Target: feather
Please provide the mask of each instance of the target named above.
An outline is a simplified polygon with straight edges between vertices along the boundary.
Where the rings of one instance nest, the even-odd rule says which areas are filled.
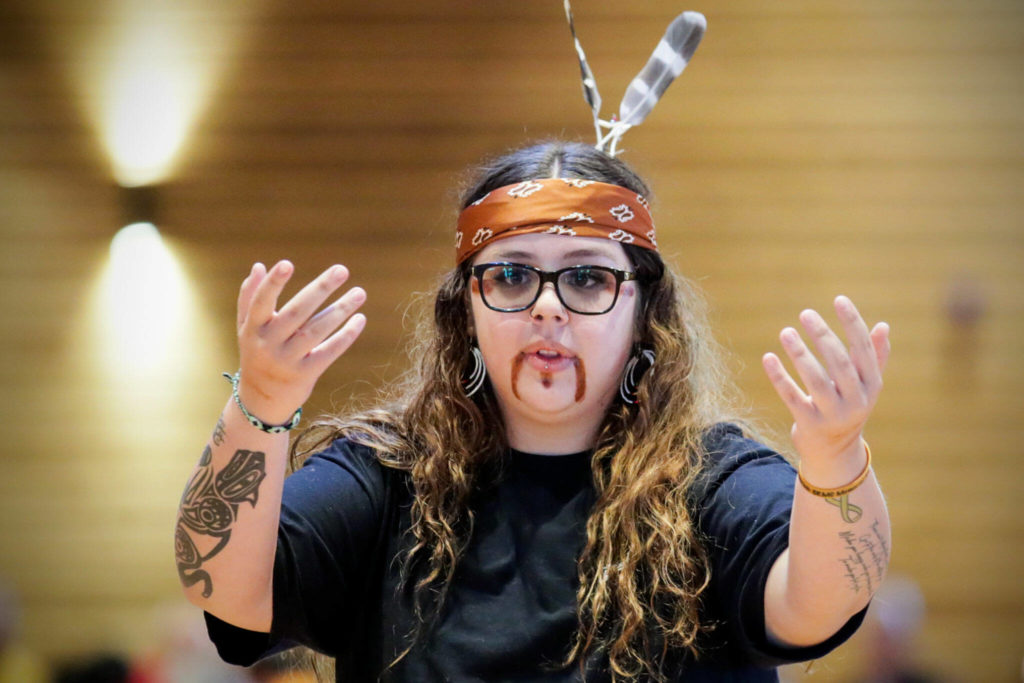
[[[627,88],[619,108],[619,119],[625,132],[626,128],[640,124],[650,112],[669,85],[684,69],[700,43],[707,26],[705,17],[700,13],[687,11],[678,16],[668,27],[664,36],[659,42],[647,63]],[[577,40],[577,48],[582,59],[582,51]]]
[[[601,104],[601,100],[593,74],[587,61],[583,49],[575,31],[573,17],[569,0],[564,0],[564,8],[577,53],[581,72],[584,98],[592,110],[596,127],[599,123],[599,115]]]

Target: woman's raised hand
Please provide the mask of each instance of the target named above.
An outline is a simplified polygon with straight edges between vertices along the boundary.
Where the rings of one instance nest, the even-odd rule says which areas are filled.
[[[837,471],[835,462],[843,453],[862,453],[860,442],[863,428],[876,402],[882,387],[882,374],[890,352],[889,329],[887,323],[878,323],[870,331],[851,300],[841,295],[833,301],[848,343],[843,342],[816,311],[808,309],[800,313],[800,321],[822,361],[811,351],[794,328],[788,327],[782,330],[780,339],[805,388],[801,388],[774,353],[763,355],[763,366],[775,389],[793,416],[792,440],[802,459],[803,471],[817,470],[826,481],[830,472],[842,483],[844,474]],[[860,458],[852,465],[854,473],[864,463]]]
[[[240,398],[250,412],[268,424],[282,424],[308,399],[318,379],[329,366],[349,348],[364,328],[367,318],[362,314],[353,314],[366,299],[366,292],[358,287],[351,288],[335,301],[317,312],[326,299],[348,279],[350,273],[344,266],[334,265],[319,275],[277,311],[278,299],[295,268],[289,261],[283,260],[275,264],[268,272],[262,263],[255,264],[241,286],[238,299],[237,318],[241,378],[239,384]]]

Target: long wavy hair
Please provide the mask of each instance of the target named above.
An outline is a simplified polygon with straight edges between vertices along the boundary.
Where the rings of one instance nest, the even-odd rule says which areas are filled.
[[[701,436],[713,423],[735,418],[733,394],[706,322],[705,305],[693,286],[668,268],[657,253],[624,244],[627,254],[640,278],[641,296],[636,325],[640,344],[654,350],[657,366],[639,382],[639,405],[612,404],[600,428],[591,461],[597,497],[586,524],[586,542],[578,561],[577,629],[560,666],[580,665],[594,652],[606,652],[614,680],[646,676],[659,681],[669,651],[688,650],[698,656],[698,637],[709,626],[700,621],[700,601],[711,575],[695,519],[691,495],[705,459]],[[473,399],[467,398],[460,383],[470,359],[468,262],[444,275],[434,297],[433,314],[424,315],[415,329],[410,355],[414,365],[395,383],[383,389],[377,407],[352,415],[322,420],[293,444],[292,466],[341,435],[372,447],[383,466],[408,472],[414,494],[411,516],[412,544],[403,562],[405,585],[412,587],[416,624],[403,658],[442,606],[457,565],[474,531],[473,492],[501,475],[497,465],[507,446],[500,412],[489,382]],[[493,189],[531,179],[559,177],[587,179],[616,184],[650,197],[649,187],[622,162],[584,144],[556,141],[534,145],[505,154],[480,167],[461,195],[463,208]]]

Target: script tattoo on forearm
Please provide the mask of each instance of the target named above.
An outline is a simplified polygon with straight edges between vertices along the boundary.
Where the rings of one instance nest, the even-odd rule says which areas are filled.
[[[839,536],[844,543],[845,556],[838,560],[843,566],[847,578],[853,591],[857,594],[863,590],[873,593],[882,580],[889,560],[890,552],[888,544],[884,536],[880,531],[880,522],[876,519],[871,525],[867,533],[859,535],[851,531],[840,532]]]
[[[189,481],[182,497],[175,536],[175,549],[179,577],[185,588],[203,582],[203,597],[209,597],[213,591],[213,583],[210,574],[202,569],[202,565],[221,551],[228,543],[240,504],[248,501],[254,508],[258,499],[258,489],[266,474],[264,453],[238,449],[225,467],[215,474],[212,467],[212,452],[208,445],[201,456],[198,468]],[[213,547],[204,554],[194,541],[191,532],[216,539]]]
[[[222,445],[226,437],[225,423],[222,415],[218,420],[211,438],[214,445],[218,446]]]

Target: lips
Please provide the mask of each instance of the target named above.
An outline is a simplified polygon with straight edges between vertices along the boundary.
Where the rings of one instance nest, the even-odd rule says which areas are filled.
[[[531,367],[540,372],[556,372],[574,366],[576,355],[562,345],[548,341],[540,341],[532,344],[524,348],[521,352]]]

